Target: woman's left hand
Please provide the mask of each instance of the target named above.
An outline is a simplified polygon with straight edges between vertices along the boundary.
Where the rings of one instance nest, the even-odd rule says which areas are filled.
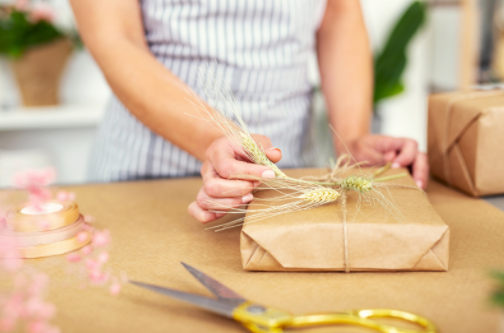
[[[429,171],[428,159],[426,154],[418,151],[418,145],[415,140],[404,138],[397,138],[380,135],[367,135],[348,143],[348,149],[356,161],[368,161],[371,165],[375,165],[392,162],[392,168],[407,167],[411,166],[412,175],[418,187],[425,189],[427,184]],[[341,154],[345,153],[341,148],[339,150]]]

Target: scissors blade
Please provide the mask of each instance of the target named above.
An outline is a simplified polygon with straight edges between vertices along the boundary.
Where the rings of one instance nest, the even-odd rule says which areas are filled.
[[[183,262],[180,263],[201,283],[210,291],[221,300],[228,302],[236,306],[246,301],[243,297],[214,279],[210,277],[204,273],[189,265]]]
[[[190,303],[205,309],[209,311],[230,318],[234,317],[232,315],[235,305],[219,300],[180,291],[163,287],[135,281],[130,280],[130,282],[140,287],[148,289],[152,291]]]

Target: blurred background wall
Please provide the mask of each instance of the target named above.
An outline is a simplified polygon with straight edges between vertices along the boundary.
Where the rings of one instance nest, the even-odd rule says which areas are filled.
[[[13,171],[28,167],[55,166],[58,172],[58,183],[81,183],[85,181],[85,172],[94,132],[102,116],[110,91],[101,73],[86,50],[74,51],[64,73],[61,85],[61,105],[50,107],[26,108],[21,106],[18,90],[13,78],[12,70],[5,59],[0,58],[0,186],[8,186]],[[467,25],[467,8],[477,9],[476,1],[466,0],[454,1],[429,1],[427,20],[420,32],[416,34],[408,49],[408,62],[404,75],[404,92],[377,104],[376,111],[381,121],[381,132],[390,135],[414,138],[418,141],[421,150],[426,150],[426,128],[427,96],[431,91],[452,90],[459,88],[464,74],[462,62],[470,63],[472,58],[459,52],[463,46],[462,31]],[[361,0],[367,27],[374,50],[379,50],[399,16],[411,4],[412,0]],[[56,18],[59,24],[69,29],[74,27],[73,17],[67,0],[49,0],[56,11]],[[314,56],[310,66],[314,85],[319,84]],[[323,119],[323,104],[319,96],[315,104],[315,113]],[[0,4],[12,3],[10,0],[0,0]],[[469,44],[469,52],[477,51]],[[327,156],[321,154],[322,162]],[[478,24],[471,21],[469,25]]]

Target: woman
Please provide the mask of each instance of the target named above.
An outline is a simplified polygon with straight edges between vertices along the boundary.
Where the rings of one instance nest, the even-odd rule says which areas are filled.
[[[310,52],[316,48],[322,85],[330,122],[342,138],[333,140],[337,153],[345,152],[344,141],[356,160],[376,164],[392,161],[394,167],[411,166],[414,179],[420,187],[425,188],[428,172],[426,155],[418,152],[415,140],[369,135],[372,88],[372,58],[359,2],[355,0],[241,0],[203,0],[191,1],[167,0],[71,0],[83,40],[101,68],[114,93],[98,135],[97,144],[92,160],[91,178],[96,181],[108,181],[165,177],[181,177],[196,174],[200,169],[204,184],[195,201],[189,207],[189,212],[201,222],[210,222],[225,214],[207,211],[216,207],[241,205],[252,200],[253,182],[242,179],[236,179],[236,175],[253,175],[272,179],[275,174],[267,167],[252,164],[239,154],[222,134],[203,121],[195,119],[201,114],[194,108],[189,88],[204,99],[204,87],[197,74],[197,68],[213,67],[233,93],[251,132],[262,134],[259,138],[269,158],[281,167],[304,167],[302,155],[310,116],[311,93],[307,75],[307,63]],[[203,107],[210,109],[204,100]]]

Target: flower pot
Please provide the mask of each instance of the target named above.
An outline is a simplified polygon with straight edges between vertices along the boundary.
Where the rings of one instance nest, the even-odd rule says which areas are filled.
[[[59,104],[59,85],[61,76],[72,50],[72,44],[68,39],[62,38],[50,43],[28,49],[21,58],[13,61],[14,73],[21,94],[22,100],[24,106],[47,106]]]

